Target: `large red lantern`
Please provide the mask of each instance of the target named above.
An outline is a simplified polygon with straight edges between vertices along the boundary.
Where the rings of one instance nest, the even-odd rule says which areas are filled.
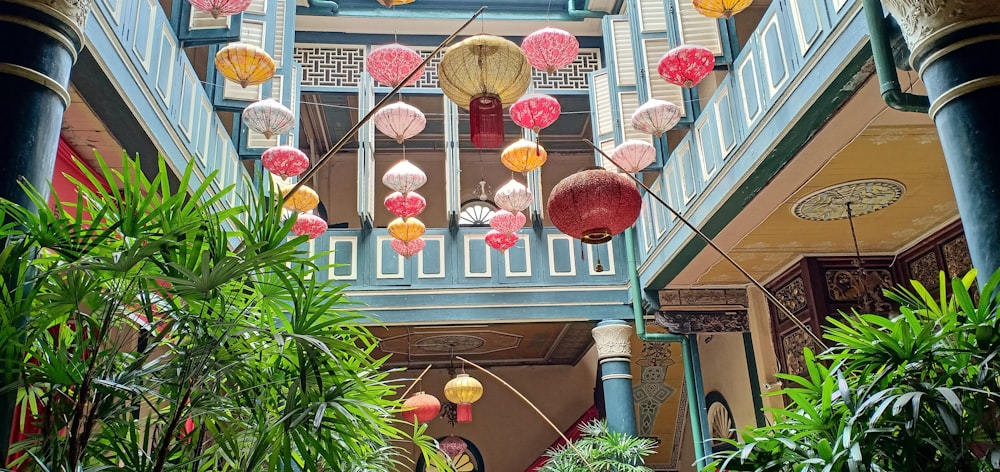
[[[573,63],[579,53],[579,42],[575,36],[568,32],[557,28],[547,27],[529,34],[522,40],[521,47],[532,67],[550,74]]]
[[[659,63],[658,70],[659,76],[669,83],[689,88],[694,87],[715,68],[715,57],[711,50],[697,45],[683,45],[669,50],[663,57]]]
[[[627,176],[597,167],[582,170],[563,179],[552,189],[547,204],[548,213],[552,222],[561,232],[590,244],[602,243],[634,224],[639,215],[642,203],[641,196],[636,186]]]
[[[277,146],[265,150],[261,157],[261,162],[263,167],[270,172],[283,178],[294,177],[299,175],[307,169],[310,162],[305,153],[292,146]]]
[[[365,68],[375,81],[388,86],[394,87],[403,81],[411,72],[419,67],[423,60],[419,53],[412,49],[397,43],[393,43],[373,49],[365,61]],[[422,70],[412,77],[405,85],[411,85],[419,80],[423,74]]]
[[[536,133],[552,124],[559,116],[561,112],[561,106],[557,99],[549,95],[536,93],[526,95],[521,98],[510,107],[509,111],[512,121],[519,126],[526,129],[530,129]]]
[[[395,192],[389,195],[384,201],[384,205],[390,212],[399,217],[404,218],[409,218],[419,215],[426,207],[426,202],[425,198],[413,191],[404,194],[399,192]]]
[[[440,411],[441,405],[439,400],[432,395],[427,394],[423,392],[419,392],[406,400],[403,404],[404,411],[402,413],[403,419],[411,423],[415,421],[422,422],[427,422],[435,418]]]

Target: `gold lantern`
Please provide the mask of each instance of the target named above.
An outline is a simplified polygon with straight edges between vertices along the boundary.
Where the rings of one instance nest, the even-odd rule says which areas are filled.
[[[457,404],[457,422],[471,422],[472,418],[471,411],[471,404],[480,399],[483,394],[483,387],[481,383],[467,374],[463,373],[453,378],[445,385],[444,390],[445,397],[451,402]]]
[[[471,143],[480,148],[496,148],[504,143],[503,109],[512,104],[525,93],[531,82],[531,67],[523,51],[514,43],[501,37],[486,35],[478,35],[466,39],[448,49],[438,65],[438,78],[443,93],[460,106],[469,110]]]
[[[752,0],[692,0],[693,5],[700,14],[713,18],[729,18],[736,14],[740,13],[752,4]]]
[[[412,3],[416,0],[378,0],[378,2],[387,8],[391,8],[394,6],[407,4]]]
[[[502,153],[501,158],[502,163],[509,169],[515,172],[525,173],[538,168],[546,162],[547,158],[547,153],[544,148],[537,144],[527,140],[522,139],[507,147]]]
[[[215,59],[215,65],[225,78],[238,83],[244,88],[262,83],[272,78],[276,70],[275,62],[266,51],[259,47],[244,43],[231,43],[217,52]]]
[[[419,238],[423,235],[426,229],[424,224],[416,218],[411,217],[407,218],[397,218],[388,225],[388,233],[396,239],[406,242],[410,242]]]
[[[289,194],[294,186],[290,185],[280,187],[283,196],[285,197],[283,205],[284,209],[300,212],[307,212],[313,210],[318,206],[319,200],[318,194],[314,190],[307,186],[302,186],[293,193]]]

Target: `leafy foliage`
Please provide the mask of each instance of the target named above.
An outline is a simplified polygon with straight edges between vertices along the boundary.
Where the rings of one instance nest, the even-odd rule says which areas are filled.
[[[791,386],[776,393],[790,400],[785,409],[772,409],[776,424],[745,431],[736,451],[719,454],[710,469],[769,471],[982,471],[1000,469],[1000,418],[998,378],[1000,374],[1000,323],[996,311],[1000,271],[991,277],[975,303],[968,290],[976,278],[974,270],[964,278],[952,280],[949,298],[944,274],[940,275],[939,293],[932,294],[916,280],[910,289],[900,289],[886,294],[900,304],[899,314],[891,317],[853,313],[832,322],[824,337],[836,344],[818,357],[805,351],[806,376],[778,375]]]
[[[656,447],[652,439],[639,438],[623,433],[610,430],[603,420],[593,420],[579,426],[583,436],[573,442],[573,446],[567,445],[558,446],[546,452],[548,460],[538,472],[653,472],[650,468],[644,466],[642,458],[652,453]]]
[[[351,471],[396,465],[408,455],[394,441],[411,440],[434,461],[434,439],[392,416],[400,407],[380,360],[370,356],[376,341],[342,295],[342,286],[312,277],[320,268],[301,248],[306,238],[289,238],[293,218],[285,220],[261,187],[240,206],[229,206],[231,188],[214,191],[212,174],[199,183],[190,165],[176,187],[192,193],[172,191],[163,160],[152,180],[144,176],[137,161],[126,158],[120,172],[101,163],[99,176],[82,167],[87,181],[77,182],[79,196],[53,211],[34,189],[26,189],[41,210],[36,214],[8,202],[0,202],[3,224],[0,235],[8,241],[0,254],[0,346],[4,346],[5,371],[17,380],[2,389],[17,389],[21,426],[37,431],[12,449],[24,454],[10,465],[25,470],[60,471]]]

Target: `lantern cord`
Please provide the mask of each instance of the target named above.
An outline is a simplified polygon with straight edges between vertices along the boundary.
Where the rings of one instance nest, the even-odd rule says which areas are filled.
[[[607,154],[588,139],[582,140],[612,163],[676,217],[686,226],[694,232],[760,290],[770,302],[774,304],[777,309],[788,317],[796,326],[804,332],[824,350],[828,347],[825,342],[810,329],[768,290],[755,278],[711,239],[642,182],[616,162]]]
[[[523,401],[549,425],[577,454],[591,472],[595,472],[595,470],[586,457],[574,444],[543,412],[521,393],[508,383],[498,376],[482,367],[460,356],[456,356],[457,359],[474,367],[491,377],[503,385]]]
[[[432,366],[434,364],[429,364],[421,373],[418,377],[414,379],[407,389],[403,393],[400,398],[405,398],[407,394],[409,394],[412,389],[421,381],[423,377],[428,371]]]
[[[346,132],[337,143],[320,158],[313,167],[306,172],[296,185],[291,188],[285,199],[289,198],[302,187],[304,183],[320,169],[355,136],[361,126],[368,122],[372,116],[388,103],[402,88],[442,50],[447,46],[466,28],[487,9],[487,6],[482,6],[464,23],[455,31],[443,41],[413,70],[383,98],[363,117]]]

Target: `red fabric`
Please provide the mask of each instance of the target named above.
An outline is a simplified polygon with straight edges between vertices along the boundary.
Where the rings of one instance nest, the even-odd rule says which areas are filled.
[[[563,434],[572,441],[576,441],[582,435],[579,426],[592,420],[598,418],[598,411],[596,405],[586,410],[581,417],[574,422]],[[525,472],[534,472],[541,468],[549,458],[543,455],[538,458]],[[559,438],[547,448],[547,450],[555,447],[564,445],[565,441],[561,438]]]
[[[504,117],[503,104],[498,97],[489,95],[471,99],[470,107],[470,135],[473,145],[478,148],[498,148],[504,144]]]

